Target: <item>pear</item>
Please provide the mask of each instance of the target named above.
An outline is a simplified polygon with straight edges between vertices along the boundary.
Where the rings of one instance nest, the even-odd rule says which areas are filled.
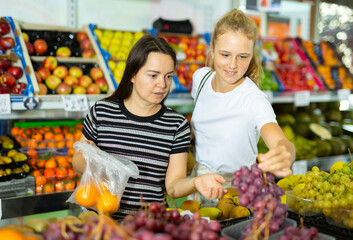
[[[230,213],[230,218],[238,218],[248,216],[251,214],[249,210],[246,208],[242,206],[238,206],[234,207]]]
[[[222,198],[228,198],[232,199],[234,196],[238,196],[238,193],[237,188],[225,188],[227,189],[227,193],[222,196]]]
[[[188,211],[194,212],[198,209],[200,209],[201,205],[201,203],[197,201],[193,200],[188,200],[184,201],[181,205],[181,209],[186,210],[190,210]]]
[[[228,198],[223,198],[219,200],[216,207],[218,208],[218,206],[225,203],[234,204],[232,199]]]
[[[211,219],[209,220],[214,220],[221,216],[222,214],[221,210],[217,209],[219,208],[213,207],[202,207],[204,208],[200,208],[199,212],[201,217],[208,217]]]
[[[220,220],[224,220],[230,218],[230,214],[233,208],[236,207],[234,204],[224,203],[222,204],[220,204],[217,208],[222,211],[222,215],[219,217],[217,218]]]

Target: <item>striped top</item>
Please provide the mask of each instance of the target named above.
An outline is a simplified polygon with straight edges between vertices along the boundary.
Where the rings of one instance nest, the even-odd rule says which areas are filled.
[[[162,202],[165,194],[165,177],[170,155],[189,151],[190,137],[190,130],[189,125],[185,117],[170,108],[163,105],[159,112],[149,117],[142,117],[134,115],[127,110],[122,100],[110,101],[112,100],[100,100],[95,103],[85,119],[82,132],[87,139],[92,141],[102,150],[111,154],[127,158],[134,162],[139,169],[139,178],[135,179],[131,178],[129,179],[120,203],[120,209],[112,216],[119,219],[128,214],[135,214],[140,208],[142,204],[140,200],[142,195],[144,201],[151,202],[153,201]]]

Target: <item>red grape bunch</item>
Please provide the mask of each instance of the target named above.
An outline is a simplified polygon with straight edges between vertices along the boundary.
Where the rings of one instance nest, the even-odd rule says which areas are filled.
[[[287,205],[281,203],[280,197],[284,194],[283,190],[275,184],[275,180],[273,175],[269,173],[264,173],[258,168],[257,164],[253,164],[250,169],[244,165],[234,173],[235,177],[232,181],[233,186],[237,187],[239,194],[238,200],[240,205],[253,209],[254,220],[250,222],[242,232],[242,239],[253,235],[261,237],[277,232],[282,226],[287,215]]]
[[[200,213],[195,212],[192,217],[188,215],[181,216],[177,209],[168,211],[167,212],[165,207],[156,202],[152,202],[147,209],[141,210],[134,216],[130,215],[125,216],[123,223],[123,225],[131,234],[134,239],[145,240],[189,240],[223,240],[227,238],[220,237],[219,234],[221,227],[220,223],[216,221],[208,222],[207,220],[200,218]]]
[[[314,227],[307,228],[303,227],[300,228],[292,226],[287,226],[284,230],[283,234],[278,237],[278,240],[289,240],[296,239],[315,240],[326,240],[326,238],[324,237],[319,236],[319,234],[318,230]]]

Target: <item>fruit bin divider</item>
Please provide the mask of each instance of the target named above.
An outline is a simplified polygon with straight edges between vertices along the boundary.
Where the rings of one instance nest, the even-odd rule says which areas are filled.
[[[25,128],[34,127],[51,126],[51,127],[56,126],[67,126],[71,127],[77,125],[75,124],[83,123],[83,120],[63,120],[61,121],[37,121],[19,122],[14,122],[13,125],[15,127]]]

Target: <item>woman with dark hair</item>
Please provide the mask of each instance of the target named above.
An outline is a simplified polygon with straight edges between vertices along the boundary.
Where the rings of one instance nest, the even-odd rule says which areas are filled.
[[[207,174],[194,178],[186,178],[187,157],[190,141],[190,128],[185,117],[163,104],[168,94],[176,64],[176,56],[174,51],[163,38],[146,35],[139,40],[132,48],[126,62],[126,67],[119,87],[110,97],[96,102],[85,119],[82,134],[80,141],[92,144],[113,155],[121,156],[129,159],[137,165],[140,174],[138,179],[129,179],[120,203],[120,209],[112,215],[119,220],[128,214],[135,214],[140,208],[142,204],[141,199],[148,202],[162,202],[165,196],[165,192],[174,199],[186,196],[197,190],[207,198],[220,198],[225,191],[220,184],[225,182],[223,177],[217,174]],[[82,173],[86,167],[86,163],[81,152],[76,152],[73,159],[73,165],[76,171]]]

